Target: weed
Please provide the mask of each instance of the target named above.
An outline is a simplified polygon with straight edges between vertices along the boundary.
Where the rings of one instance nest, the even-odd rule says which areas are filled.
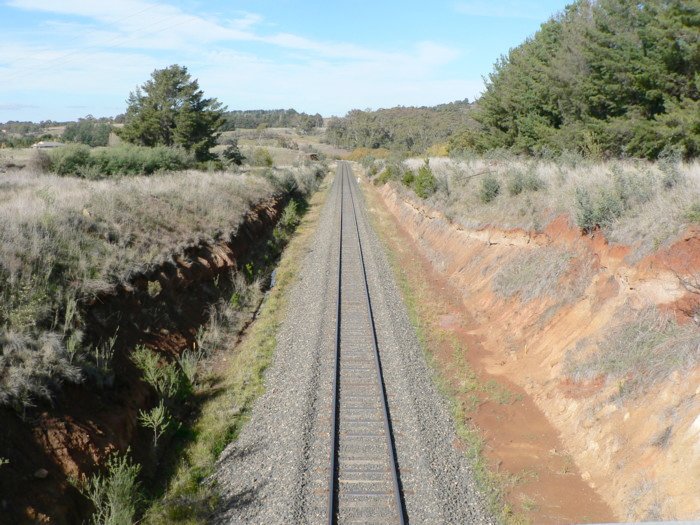
[[[144,381],[154,388],[161,399],[172,400],[185,393],[185,387],[182,374],[176,363],[169,363],[161,364],[158,354],[144,346],[140,345],[132,352],[131,357],[132,362],[142,371]]]
[[[0,467],[2,467],[2,466],[10,463],[10,460],[6,458],[2,457],[0,457]]]
[[[141,425],[152,430],[153,434],[153,443],[154,449],[157,449],[158,441],[167,430],[171,422],[171,418],[163,403],[162,398],[157,405],[149,411],[141,410],[139,411],[138,418]]]
[[[412,170],[408,169],[404,171],[402,178],[402,182],[405,186],[409,187],[412,186],[415,180],[415,174]]]
[[[197,376],[199,364],[203,357],[202,352],[200,351],[186,350],[177,358],[182,372],[189,383],[193,387],[195,387],[197,382]]]
[[[99,473],[77,484],[78,488],[92,503],[95,508],[91,521],[95,525],[133,525],[141,499],[139,485],[137,478],[140,472],[140,465],[132,463],[128,450],[122,457],[115,453],[106,460],[106,474]]]
[[[688,207],[684,215],[686,220],[693,223],[700,223],[700,202],[695,202]]]
[[[491,202],[499,195],[501,188],[500,183],[497,178],[491,175],[488,175],[482,179],[479,189],[479,198],[482,203],[487,204]]]

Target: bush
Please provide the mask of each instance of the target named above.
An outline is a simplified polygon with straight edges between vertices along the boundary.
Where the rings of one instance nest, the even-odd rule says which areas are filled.
[[[57,334],[51,333],[44,333],[37,338],[26,334],[5,332],[0,335],[0,405],[8,405],[18,410],[24,410],[35,405],[37,399],[50,400],[53,392],[65,381],[76,383],[83,379],[79,368],[71,364],[70,358]]]
[[[497,197],[500,192],[501,188],[500,183],[497,178],[491,175],[487,175],[481,182],[479,190],[479,198],[482,203],[487,204],[493,201]]]
[[[234,141],[234,142],[226,147],[221,154],[221,157],[227,161],[235,165],[242,165],[245,157],[240,150],[236,139],[230,139]]]
[[[137,478],[141,469],[140,465],[131,462],[128,453],[121,457],[114,453],[107,461],[107,474],[95,474],[90,479],[79,484],[78,488],[92,503],[95,509],[91,520],[94,525],[130,525],[134,523],[137,510],[141,499],[140,488]]]
[[[409,169],[407,169],[404,173],[402,179],[402,183],[406,186],[412,186],[415,179],[415,175],[413,171]]]
[[[91,179],[97,179],[117,175],[148,175],[161,171],[174,171],[186,169],[193,165],[193,157],[181,149],[160,146],[152,148],[127,145],[111,148],[92,150],[85,145],[63,147],[50,152],[50,170],[60,175],[67,176],[76,176]]]
[[[256,148],[252,153],[250,157],[249,161],[252,166],[265,167],[273,167],[273,159],[269,151],[265,148]]]
[[[576,211],[576,218],[578,226],[582,229],[584,233],[589,233],[598,227],[603,228],[610,225],[613,221],[621,216],[625,210],[624,205],[619,195],[606,188],[599,189],[597,194],[593,198],[587,189],[578,186],[575,191]]]
[[[90,164],[90,147],[83,145],[66,146],[52,150],[49,154],[51,160],[49,169],[59,175],[77,175],[80,169]]]
[[[171,400],[184,394],[188,385],[186,385],[179,367],[176,363],[169,363],[161,364],[158,354],[144,346],[138,346],[133,352],[131,356],[131,361],[143,372],[143,380],[153,387],[161,399]]]
[[[414,191],[420,198],[426,198],[435,193],[437,186],[437,181],[429,165],[429,162],[426,160],[423,166],[419,168],[418,173],[413,182]]]
[[[521,172],[515,171],[509,175],[506,185],[507,191],[510,196],[516,196],[523,192],[524,188],[524,178]]]
[[[691,205],[686,211],[684,215],[686,220],[693,223],[700,223],[700,202],[696,202]]]

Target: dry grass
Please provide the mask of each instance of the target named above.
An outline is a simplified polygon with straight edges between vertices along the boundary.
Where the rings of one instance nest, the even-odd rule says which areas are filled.
[[[0,177],[0,392],[0,404],[31,406],[36,398],[46,398],[62,380],[78,380],[80,375],[73,373],[72,360],[80,345],[82,336],[79,315],[75,307],[80,300],[156,265],[169,261],[186,246],[215,242],[236,232],[247,211],[269,197],[294,191],[307,192],[315,189],[318,169],[314,164],[285,170],[268,170],[245,174],[193,172],[96,181],[39,174],[27,170],[10,172]]]
[[[575,380],[589,380],[602,375],[610,381],[616,381],[618,389],[616,397],[622,399],[635,396],[642,392],[648,392],[652,386],[668,378],[676,370],[691,370],[700,363],[700,332],[694,323],[679,325],[672,316],[661,312],[654,306],[649,306],[639,311],[621,311],[618,316],[622,321],[607,330],[596,349],[592,349],[585,344],[581,344],[567,352],[564,372]]]
[[[602,228],[611,241],[634,246],[631,263],[669,243],[678,236],[692,219],[692,207],[700,201],[700,163],[678,164],[628,160],[599,162],[576,160],[543,161],[513,157],[491,159],[479,158],[458,161],[446,158],[434,158],[429,162],[438,181],[438,191],[426,202],[442,211],[451,219],[467,227],[476,228],[492,225],[504,228],[523,228],[529,230],[541,230],[559,214],[568,214],[574,224],[581,213],[577,200],[577,189],[587,192],[600,213],[595,217],[602,218]],[[493,201],[485,203],[478,197],[481,180],[487,176],[493,176],[500,182],[501,190]],[[518,194],[508,191],[518,177],[525,181],[536,177],[541,183],[541,189],[526,185]],[[411,159],[405,163],[414,170],[423,163],[423,159]],[[605,208],[610,202],[616,209]]]
[[[517,255],[499,268],[492,281],[492,290],[501,297],[508,298],[516,296],[524,303],[546,296],[555,297],[564,303],[581,296],[590,278],[590,268],[583,268],[574,253],[555,247],[544,247],[525,251]]]

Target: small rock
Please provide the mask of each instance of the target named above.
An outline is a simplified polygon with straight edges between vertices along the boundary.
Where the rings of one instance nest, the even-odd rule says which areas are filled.
[[[34,477],[38,479],[45,479],[48,477],[49,473],[46,469],[42,468],[40,468],[34,473]]]

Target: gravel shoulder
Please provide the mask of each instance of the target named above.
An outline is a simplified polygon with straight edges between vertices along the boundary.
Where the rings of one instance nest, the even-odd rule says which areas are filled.
[[[266,392],[256,402],[249,421],[236,442],[229,445],[220,457],[214,478],[223,499],[213,523],[318,523],[326,520],[331,391],[336,280],[339,191],[335,185],[330,190],[297,282],[291,289],[287,315],[278,335],[278,346],[274,360],[266,375]],[[382,246],[371,227],[360,191],[355,191],[362,211],[358,216],[386,385],[395,433],[395,440],[408,516],[410,523],[495,523],[476,487],[467,459],[455,446],[458,442],[447,404],[437,390]]]

